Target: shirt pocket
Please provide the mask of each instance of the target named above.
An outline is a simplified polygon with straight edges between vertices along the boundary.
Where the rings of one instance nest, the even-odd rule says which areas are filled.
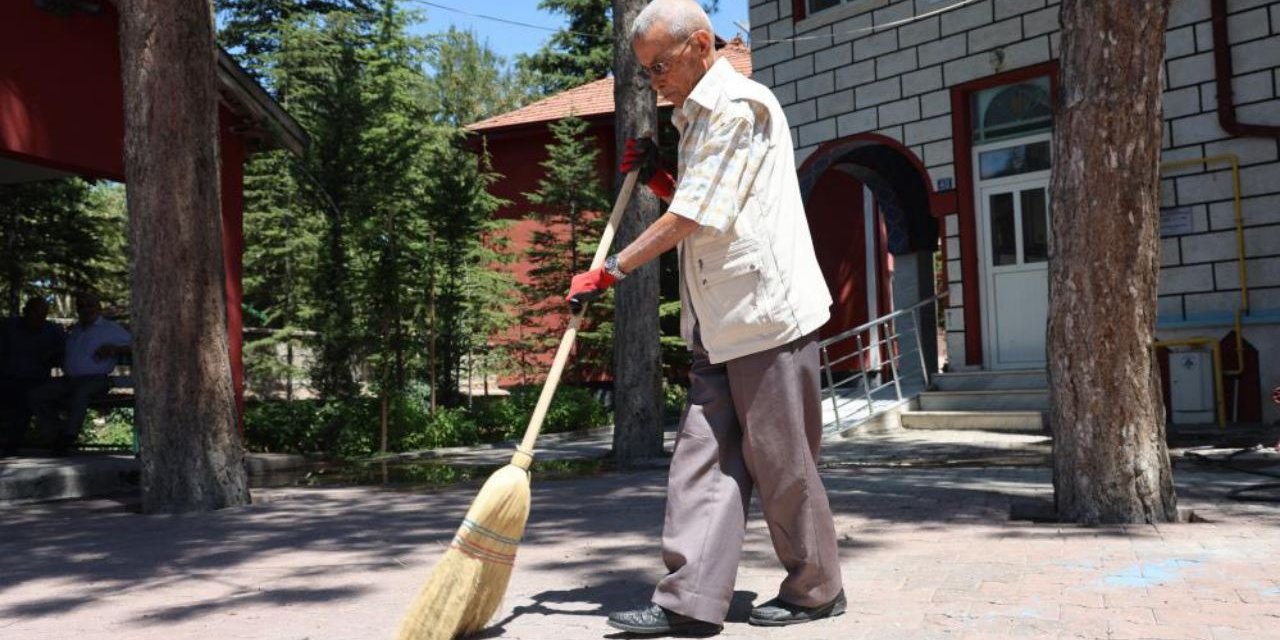
[[[765,292],[762,271],[762,253],[754,241],[744,241],[729,245],[722,253],[709,255],[699,260],[699,280],[705,296],[709,299],[718,325],[749,324],[758,324],[766,322],[768,305],[764,298]]]

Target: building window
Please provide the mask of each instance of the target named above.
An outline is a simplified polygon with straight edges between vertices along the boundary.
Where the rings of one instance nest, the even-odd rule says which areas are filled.
[[[1018,83],[985,89],[971,95],[973,142],[979,144],[1017,136],[1021,136],[1052,130],[1052,105],[1050,97],[1050,80],[1048,76],[1042,76]]]
[[[860,14],[888,5],[891,0],[792,0],[792,16],[797,25],[798,30],[804,30],[835,23]]]
[[[817,12],[832,8],[848,2],[848,0],[807,0],[808,4],[807,9],[807,15],[812,15]]]
[[[1051,144],[1049,140],[1007,147],[979,153],[979,177],[984,180],[1006,177],[1051,169]]]

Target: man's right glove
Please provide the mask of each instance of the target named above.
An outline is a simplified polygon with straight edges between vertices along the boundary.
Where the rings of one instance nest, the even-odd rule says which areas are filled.
[[[657,146],[652,138],[628,138],[620,167],[620,171],[625,174],[638,168],[640,172],[638,177],[640,181],[647,185],[653,193],[664,200],[670,201],[675,192],[675,183],[671,174],[659,166]]]
[[[617,280],[602,267],[572,276],[571,287],[566,299],[570,304],[572,313],[577,314],[581,312],[586,303],[593,301],[601,297],[610,286]]]

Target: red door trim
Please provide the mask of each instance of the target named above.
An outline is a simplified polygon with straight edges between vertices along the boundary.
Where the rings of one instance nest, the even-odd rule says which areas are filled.
[[[793,15],[792,16],[793,22],[798,22],[807,17],[806,0],[792,0]]]
[[[1058,60],[1052,61],[978,79],[951,87],[952,120],[956,186],[958,193],[956,205],[959,217],[959,239],[961,247],[961,275],[964,283],[963,296],[965,335],[965,364],[983,366],[983,331],[981,311],[981,291],[983,283],[979,280],[979,259],[977,247],[977,234],[975,198],[975,185],[971,158],[973,146],[971,130],[970,96],[980,90],[1049,74],[1054,105],[1055,119],[1058,109]]]

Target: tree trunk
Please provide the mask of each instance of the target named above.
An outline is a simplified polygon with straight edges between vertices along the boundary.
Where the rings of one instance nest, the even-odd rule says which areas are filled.
[[[1048,339],[1051,421],[1054,431],[1054,483],[1058,516],[1062,521],[1085,523],[1150,523],[1176,520],[1176,503],[1165,437],[1164,414],[1153,350],[1158,274],[1159,155],[1162,136],[1161,87],[1167,0],[1066,0],[1062,6],[1061,88],[1053,141],[1052,214]]]
[[[147,512],[184,512],[247,504],[250,498],[236,413],[229,356],[220,216],[218,135],[215,52],[211,8],[207,0],[123,0],[118,2],[125,106],[125,158],[132,255],[132,315],[135,340],[133,361],[137,388],[136,416],[141,442],[143,509]]]
[[[660,332],[658,321],[659,287],[659,260],[654,260],[633,272],[615,290],[614,373],[615,430],[613,440],[613,454],[616,460],[623,462],[661,456],[663,443]],[[627,139],[658,130],[654,92],[638,74],[638,65],[631,50],[629,34],[634,18],[646,4],[647,0],[613,0],[615,102],[615,140],[619,158]],[[658,199],[644,186],[638,184],[616,235],[615,247],[623,248],[659,217]],[[619,186],[625,176],[618,175]]]

